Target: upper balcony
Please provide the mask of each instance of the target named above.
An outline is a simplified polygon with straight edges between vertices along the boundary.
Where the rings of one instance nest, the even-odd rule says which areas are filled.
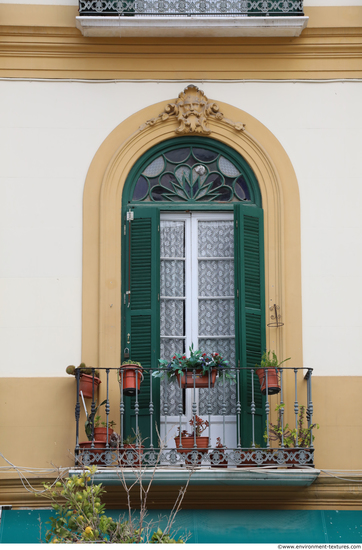
[[[98,478],[107,483],[117,483],[121,478],[132,481],[141,467],[143,479],[153,478],[155,484],[172,484],[186,482],[192,471],[192,484],[279,485],[308,486],[315,480],[320,472],[314,468],[312,380],[312,369],[291,368],[285,367],[279,370],[277,382],[273,370],[265,369],[265,397],[261,393],[259,380],[253,368],[232,369],[235,383],[229,384],[223,372],[215,381],[209,372],[203,382],[199,380],[196,371],[179,378],[177,382],[155,379],[148,367],[142,370],[97,369],[100,374],[93,369],[88,377],[89,389],[83,390],[83,375],[76,369],[77,394],[75,463],[76,468],[91,464],[99,466]],[[243,381],[247,380],[248,392],[243,392]],[[97,373],[102,379],[102,384],[98,387]],[[130,386],[130,376],[135,378]],[[288,397],[294,396],[288,403]]]
[[[84,36],[93,37],[198,37],[202,38],[231,37],[282,37],[299,36],[309,20],[303,13],[303,0],[178,0],[174,2],[167,0],[79,0],[79,15],[76,19],[76,25]]]

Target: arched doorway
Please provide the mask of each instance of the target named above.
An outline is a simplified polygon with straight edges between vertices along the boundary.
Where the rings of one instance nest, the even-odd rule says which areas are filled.
[[[123,306],[122,351],[147,368],[157,370],[159,358],[170,360],[175,353],[188,354],[190,346],[208,353],[217,352],[223,355],[237,372],[237,383],[224,388],[221,379],[213,389],[180,391],[176,384],[163,383],[160,388],[156,380],[152,380],[153,423],[161,427],[161,436],[166,437],[163,426],[179,426],[181,414],[184,429],[193,412],[211,419],[214,439],[220,435],[227,447],[248,446],[252,443],[251,400],[251,374],[244,367],[254,367],[265,348],[265,294],[263,228],[263,213],[259,186],[250,165],[236,151],[211,138],[184,137],[166,141],[146,152],[132,168],[125,184],[122,203],[122,215],[125,228],[123,238],[122,294],[126,297]],[[149,405],[150,377],[145,374],[141,395],[137,401],[137,424],[144,440],[150,436]],[[255,443],[262,445],[265,419],[261,393],[258,389],[254,394],[255,408],[254,413]],[[135,429],[135,398],[126,398],[125,433],[132,433]],[[155,426],[151,442],[158,441]]]

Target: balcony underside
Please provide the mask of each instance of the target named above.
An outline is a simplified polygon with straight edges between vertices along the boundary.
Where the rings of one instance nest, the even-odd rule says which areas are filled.
[[[85,37],[202,37],[206,38],[215,37],[294,37],[299,36],[308,23],[308,17],[287,15],[283,16],[209,16],[128,16],[81,15],[76,18],[76,25]]]
[[[311,468],[289,469],[285,468],[275,469],[265,468],[230,469],[224,470],[220,468],[210,469],[200,467],[196,468],[158,468],[131,469],[119,468],[99,468],[94,476],[94,482],[106,485],[122,485],[124,480],[127,484],[132,484],[139,479],[141,474],[143,483],[149,483],[152,477],[153,485],[185,485],[188,481],[192,485],[219,485],[268,486],[293,486],[306,487],[311,485],[319,475],[321,471]],[[79,474],[79,469],[69,471],[70,476]]]

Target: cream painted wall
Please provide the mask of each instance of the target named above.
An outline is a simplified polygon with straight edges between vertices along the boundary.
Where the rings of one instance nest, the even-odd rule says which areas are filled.
[[[125,118],[150,104],[176,97],[188,82],[119,82],[105,83],[0,81],[0,94],[7,109],[2,116],[0,130],[0,190],[1,259],[0,276],[2,303],[0,314],[0,371],[2,376],[63,376],[66,365],[80,362],[81,348],[82,195],[85,177],[94,154],[108,134]],[[300,187],[302,231],[303,344],[304,364],[313,367],[317,375],[359,375],[359,350],[362,261],[359,252],[362,248],[362,225],[360,213],[362,194],[362,175],[359,145],[362,141],[361,82],[288,83],[264,82],[195,82],[209,98],[235,105],[258,119],[279,139],[293,163]]]

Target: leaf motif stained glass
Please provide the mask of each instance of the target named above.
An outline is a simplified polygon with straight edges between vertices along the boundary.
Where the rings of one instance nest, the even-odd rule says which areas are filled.
[[[250,200],[250,191],[246,180],[241,170],[224,156],[213,150],[199,147],[181,147],[162,154],[150,162],[140,175],[135,185],[133,196],[133,201],[170,202],[218,202],[222,203],[235,202],[243,200]]]

